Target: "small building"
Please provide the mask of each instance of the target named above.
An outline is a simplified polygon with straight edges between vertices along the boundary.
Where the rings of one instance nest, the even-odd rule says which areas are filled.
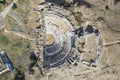
[[[12,65],[5,52],[1,51],[0,54],[0,76],[1,76],[13,71],[14,69]]]

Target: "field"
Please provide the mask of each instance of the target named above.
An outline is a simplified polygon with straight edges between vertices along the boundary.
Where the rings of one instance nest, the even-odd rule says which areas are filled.
[[[27,71],[29,67],[29,62],[30,64],[29,59],[31,50],[30,49],[30,45],[29,41],[15,36],[11,34],[8,34],[0,33],[0,45],[1,49],[5,51],[6,52],[14,67],[15,68],[17,68],[24,72],[25,71]],[[6,78],[8,77],[11,76],[9,75],[2,78],[5,78],[1,80],[11,80]],[[14,71],[13,74],[15,73]]]

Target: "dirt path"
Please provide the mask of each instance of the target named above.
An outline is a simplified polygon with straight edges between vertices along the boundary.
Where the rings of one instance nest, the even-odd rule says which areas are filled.
[[[12,7],[14,3],[15,3],[19,0],[13,0],[10,5],[9,5],[0,13],[3,18],[4,19]]]
[[[10,31],[5,29],[4,32],[10,34],[12,33],[13,34],[20,37],[25,38],[23,39],[35,40],[35,39],[30,38],[27,36],[16,32]]]

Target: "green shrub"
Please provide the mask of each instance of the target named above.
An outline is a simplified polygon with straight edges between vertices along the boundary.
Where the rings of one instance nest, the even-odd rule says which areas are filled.
[[[78,25],[82,25],[80,24],[84,21],[81,20],[82,13],[80,12],[76,12],[72,14],[75,16],[75,20],[77,21]]]
[[[0,34],[0,44],[5,45],[9,43],[10,42],[7,36],[6,36],[2,34]]]
[[[110,10],[109,6],[107,4],[105,7],[105,10]]]
[[[17,4],[15,3],[13,3],[12,9],[15,10],[17,8]]]

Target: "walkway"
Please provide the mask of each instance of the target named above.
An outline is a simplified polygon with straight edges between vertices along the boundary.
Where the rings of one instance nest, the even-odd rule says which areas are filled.
[[[3,18],[4,19],[12,7],[14,3],[15,3],[19,0],[14,0],[11,2],[12,3],[8,5],[0,14]]]
[[[10,31],[5,29],[4,32],[10,34],[12,33],[13,34],[17,36],[21,37],[25,39],[32,40],[36,40],[28,37],[28,36],[21,34],[17,32]]]

